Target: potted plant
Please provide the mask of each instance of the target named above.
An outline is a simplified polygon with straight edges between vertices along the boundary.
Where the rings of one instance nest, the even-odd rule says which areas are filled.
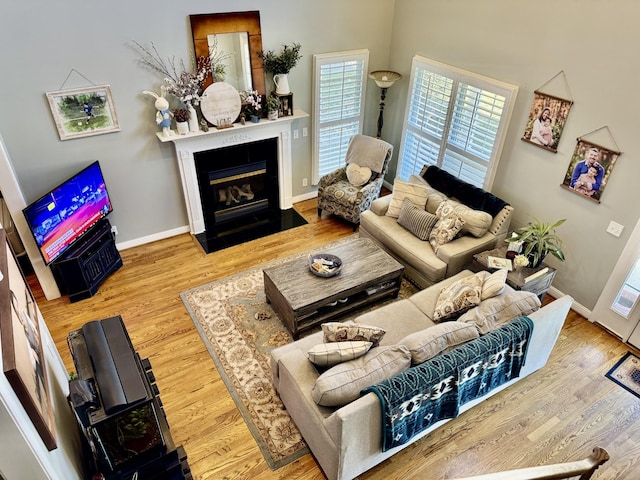
[[[561,261],[566,260],[562,250],[564,243],[555,233],[555,229],[564,223],[566,219],[559,220],[554,223],[546,223],[534,218],[534,221],[530,222],[525,226],[515,231],[515,235],[508,239],[509,242],[521,242],[523,246],[522,254],[526,256],[530,259],[530,266],[537,267],[542,263],[546,255],[550,253]]]
[[[274,94],[267,99],[266,104],[267,113],[270,120],[275,120],[278,118],[278,114],[280,106],[280,100]]]
[[[287,74],[295,67],[302,56],[300,52],[302,44],[294,43],[290,45],[284,44],[282,52],[278,54],[271,50],[263,51],[257,55],[263,60],[263,64],[265,71],[273,74],[274,82],[276,86],[276,93],[283,94],[290,94]]]
[[[257,91],[253,90],[247,90],[241,93],[241,99],[243,107],[243,111],[245,115],[249,116],[252,122],[257,123],[259,122],[260,117],[262,109],[262,97]]]
[[[190,117],[190,114],[188,110],[184,108],[177,108],[172,111],[173,116],[176,122],[177,130],[179,134],[185,134],[189,132],[189,128],[188,121]]]

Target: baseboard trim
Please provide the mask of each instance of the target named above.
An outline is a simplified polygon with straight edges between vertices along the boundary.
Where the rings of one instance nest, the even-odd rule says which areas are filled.
[[[116,248],[120,251],[139,246],[156,241],[161,240],[185,233],[189,233],[189,225],[184,226],[173,229],[160,232],[150,235],[123,242],[116,242]]]
[[[571,307],[573,310],[581,315],[586,319],[593,322],[590,318],[592,311],[588,309],[584,306],[574,300]],[[552,286],[548,291],[549,295],[555,298],[560,298],[566,294],[556,288]]]
[[[308,193],[293,197],[292,202],[293,204],[308,200],[314,198],[316,198],[318,194],[317,190]]]

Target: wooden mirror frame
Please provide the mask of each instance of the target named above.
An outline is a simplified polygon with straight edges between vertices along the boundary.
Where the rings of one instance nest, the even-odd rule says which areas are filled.
[[[209,14],[189,15],[196,59],[202,56],[209,57],[209,48],[207,36],[213,34],[218,34],[242,32],[248,32],[252,83],[253,90],[257,90],[261,95],[265,95],[265,80],[263,62],[259,55],[262,51],[261,28],[259,11]],[[203,90],[214,81],[210,74],[202,85]]]

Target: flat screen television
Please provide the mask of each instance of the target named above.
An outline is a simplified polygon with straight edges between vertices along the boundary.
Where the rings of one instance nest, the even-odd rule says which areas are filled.
[[[95,161],[87,167],[26,207],[23,211],[31,232],[47,265],[57,259],[94,226],[99,221],[108,215],[112,210],[112,206],[99,163]]]

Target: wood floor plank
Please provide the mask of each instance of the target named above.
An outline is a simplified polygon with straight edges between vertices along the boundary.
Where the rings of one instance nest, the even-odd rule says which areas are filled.
[[[151,361],[174,439],[185,448],[196,480],[243,479],[261,480],[284,479],[321,480],[324,476],[312,456],[308,455],[276,471],[270,470],[219,375],[213,362],[179,297],[181,292],[242,271],[353,234],[351,226],[330,217],[318,218],[315,199],[295,204],[295,209],[309,221],[307,225],[207,255],[191,235],[185,234],[122,251],[124,266],[105,282],[94,297],[72,304],[65,297],[47,302],[34,276],[29,276],[29,282],[65,365],[72,371],[73,365],[66,342],[67,333],[80,327],[88,321],[121,314],[136,349]],[[594,474],[593,480],[638,480],[640,452],[640,400],[603,376],[630,348],[572,310],[546,367],[479,405],[360,477],[369,480],[397,478],[435,480],[583,458],[597,445],[606,448],[612,458]]]

